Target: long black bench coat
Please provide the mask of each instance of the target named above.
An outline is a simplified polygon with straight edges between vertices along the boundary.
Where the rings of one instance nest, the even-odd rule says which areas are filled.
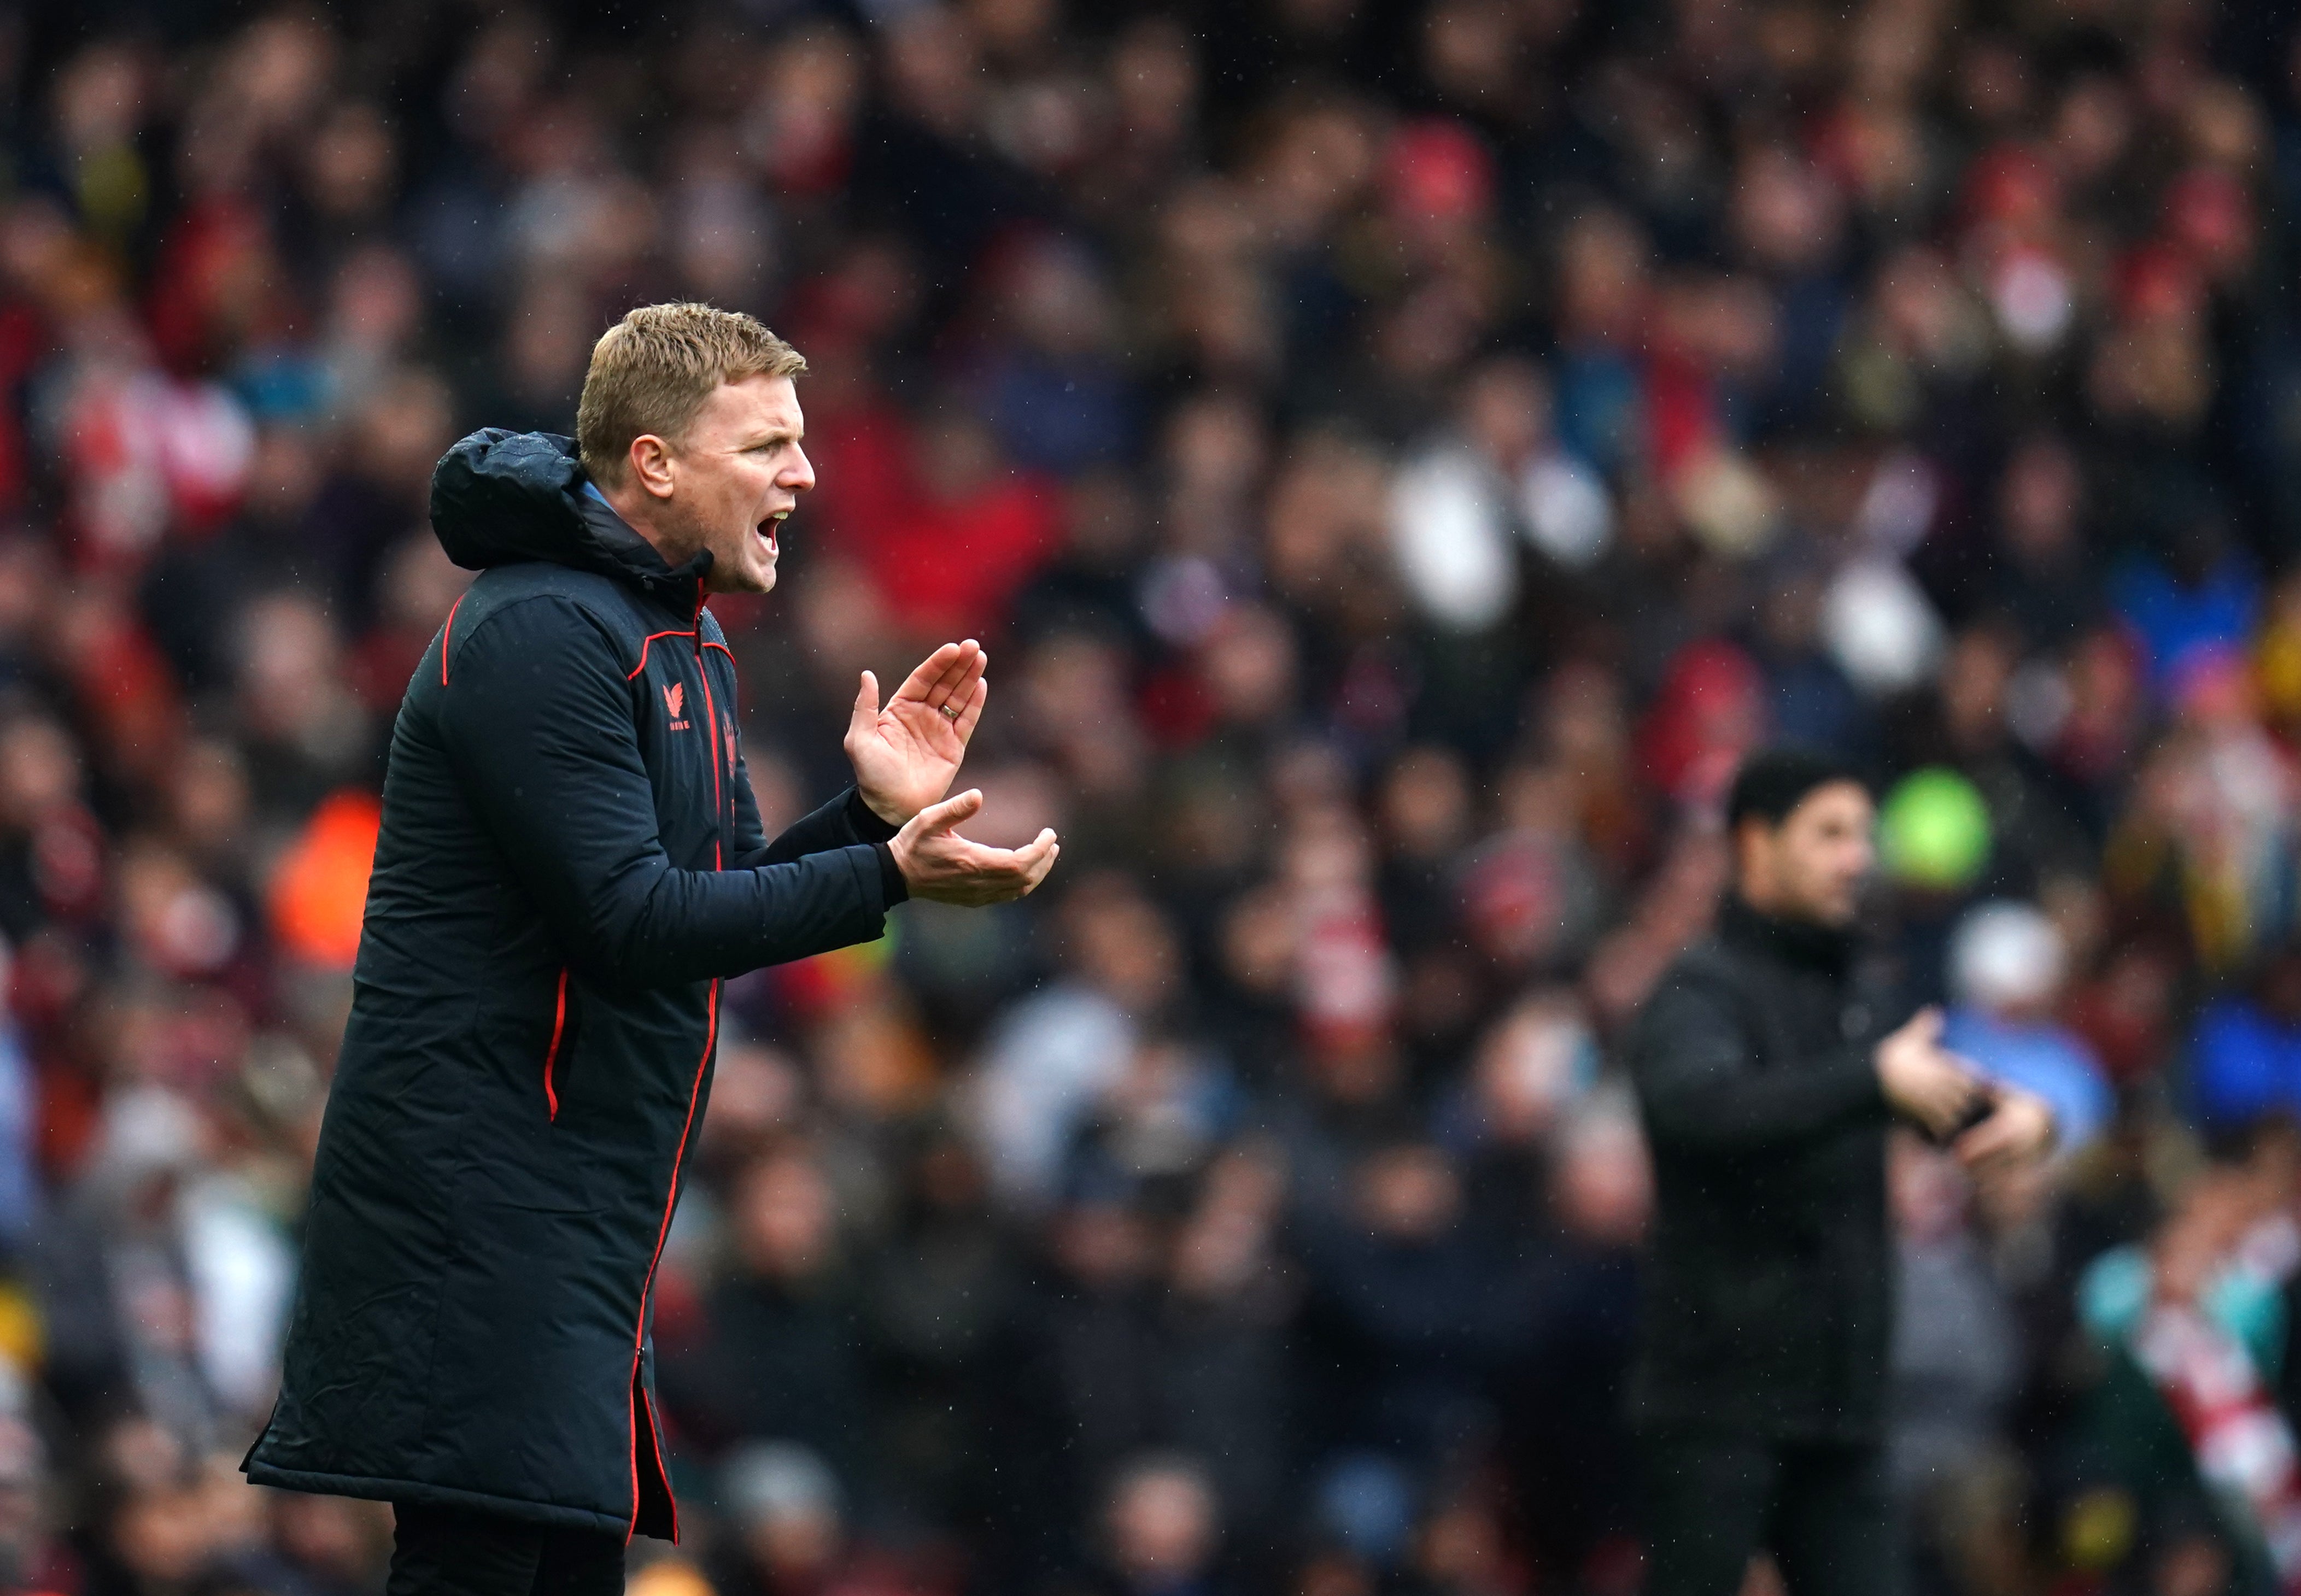
[[[848,793],[767,843],[740,756],[732,661],[700,594],[707,555],[677,571],[583,487],[567,439],[488,430],[459,442],[433,478],[433,526],[457,564],[482,569],[415,672],[395,726],[351,1011],[316,1155],[302,1273],[276,1408],[243,1466],[257,1483],[320,1492],[485,1508],[533,1522],[677,1537],[653,1399],[649,1289],[710,1086],[723,977],[880,936],[886,902],[882,824]]]

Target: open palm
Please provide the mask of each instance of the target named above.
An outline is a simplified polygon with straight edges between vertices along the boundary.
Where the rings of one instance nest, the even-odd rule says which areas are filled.
[[[856,773],[858,790],[866,804],[888,823],[900,826],[922,809],[941,798],[954,779],[987,699],[986,655],[975,639],[941,646],[916,668],[883,708],[874,675],[864,671],[843,746]]]

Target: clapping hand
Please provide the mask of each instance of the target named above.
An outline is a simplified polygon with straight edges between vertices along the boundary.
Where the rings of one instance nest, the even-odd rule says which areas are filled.
[[[1008,902],[1028,895],[1045,877],[1060,852],[1055,831],[1045,829],[1020,849],[986,848],[956,834],[955,824],[978,813],[983,802],[980,790],[970,790],[924,810],[906,823],[890,845],[911,897],[973,907]]]
[[[858,791],[866,806],[888,823],[900,827],[944,795],[956,775],[987,699],[986,655],[975,639],[943,645],[916,668],[883,709],[874,674],[863,671],[843,745],[856,773]]]

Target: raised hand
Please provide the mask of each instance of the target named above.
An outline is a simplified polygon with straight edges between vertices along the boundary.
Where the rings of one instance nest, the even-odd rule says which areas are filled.
[[[953,827],[980,811],[983,800],[980,790],[970,790],[919,812],[889,844],[911,897],[972,907],[1006,902],[1027,896],[1045,877],[1060,852],[1055,831],[1043,829],[1031,843],[1014,850],[988,848],[958,836]]]
[[[975,639],[943,645],[916,668],[883,709],[874,673],[863,671],[843,746],[856,773],[858,790],[865,804],[888,823],[900,826],[942,797],[954,779],[987,699],[986,655]]]
[[[1939,1045],[1944,1024],[1939,1009],[1928,1007],[1878,1044],[1873,1060],[1885,1096],[1895,1110],[1921,1125],[1937,1140],[1952,1136],[1979,1098],[1981,1088],[1969,1069]]]

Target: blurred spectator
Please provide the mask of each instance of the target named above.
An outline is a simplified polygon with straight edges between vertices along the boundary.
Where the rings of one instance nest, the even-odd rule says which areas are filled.
[[[1187,1458],[1150,1456],[1131,1462],[1111,1486],[1104,1512],[1108,1575],[1099,1587],[1117,1596],[1212,1596],[1231,1587],[1215,1575],[1221,1523],[1212,1482]]]
[[[1102,1095],[1114,1090],[1150,1026],[1175,999],[1178,951],[1159,910],[1121,879],[1109,878],[1084,883],[1065,903],[1071,977],[1019,1003],[987,1043],[979,1082],[980,1125],[988,1166],[1011,1198],[1043,1199],[1050,1194],[1075,1132]]]
[[[1950,952],[1952,1006],[1945,1018],[1942,1045],[1979,1065],[1987,1077],[2022,1088],[2044,1099],[2054,1110],[2057,1153],[2067,1157],[2081,1150],[2106,1128],[2113,1108],[2107,1085],[2084,1041],[2054,1021],[2065,983],[2067,951],[2060,932],[2044,913],[2027,904],[1992,901],[1966,914],[1953,937]]]
[[[2189,1048],[2189,1088],[2196,1111],[2210,1126],[2239,1126],[2264,1114],[2301,1115],[2301,949],[2288,945],[2266,957],[2247,989],[2218,999],[2200,1015]]]
[[[942,1581],[917,1575],[899,1561],[857,1543],[839,1483],[819,1457],[802,1445],[787,1441],[760,1441],[738,1449],[719,1467],[717,1497],[730,1535],[724,1552],[712,1566],[715,1580],[709,1589],[729,1596],[941,1596],[950,1588]]]
[[[679,1345],[665,1347],[660,1379],[664,1404],[684,1434],[714,1453],[745,1441],[785,1440],[804,1446],[851,1492],[868,1482],[869,1408],[855,1285],[849,1264],[841,1255],[832,1191],[820,1168],[803,1148],[788,1147],[769,1152],[745,1167],[732,1183],[727,1216],[730,1268],[700,1305],[699,1321]]]
[[[1968,1181],[1951,1158],[1905,1134],[1895,1137],[1889,1151],[1888,1190],[1896,1236],[1898,1314],[1890,1360],[1890,1471],[1911,1555],[1904,1577],[1919,1590],[1961,1589],[1963,1570],[1979,1549],[1973,1544],[1993,1508],[2010,1514],[2011,1504],[1993,1503],[1972,1486],[2006,1492],[2006,1416],[2020,1372],[2017,1326],[2006,1298],[1967,1222]]]

